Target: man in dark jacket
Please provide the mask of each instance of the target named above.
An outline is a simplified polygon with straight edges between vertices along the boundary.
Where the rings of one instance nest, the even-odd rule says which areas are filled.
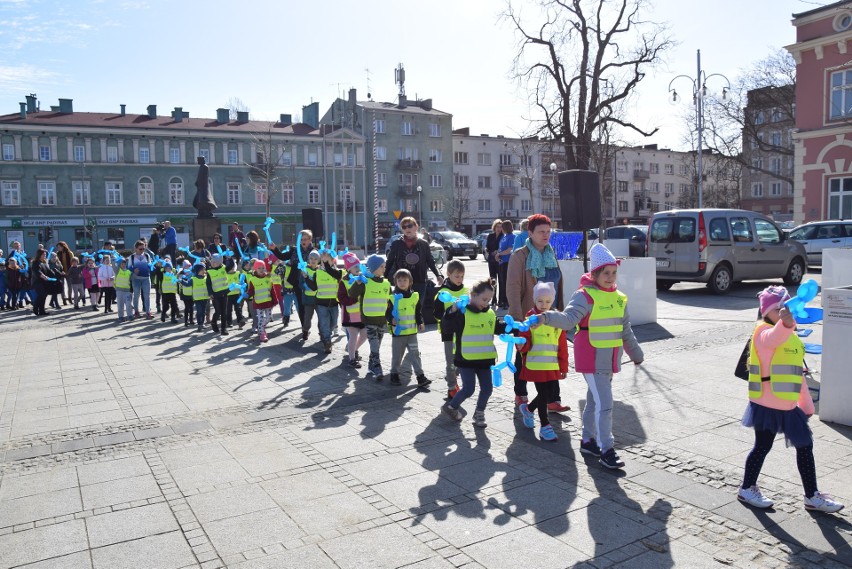
[[[403,231],[402,237],[392,244],[387,259],[385,275],[393,282],[393,276],[396,271],[404,268],[411,272],[413,279],[412,289],[419,293],[424,305],[424,314],[428,315],[431,321],[433,298],[426,294],[427,286],[427,270],[431,270],[436,277],[438,287],[443,283],[444,277],[437,268],[428,243],[418,236],[418,223],[413,217],[405,217],[400,221],[400,226]]]

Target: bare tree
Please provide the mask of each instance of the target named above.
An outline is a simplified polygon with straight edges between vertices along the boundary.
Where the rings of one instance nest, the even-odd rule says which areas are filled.
[[[282,189],[279,173],[282,168],[282,144],[274,139],[272,123],[264,133],[252,133],[251,138],[256,152],[245,165],[249,167],[249,174],[254,186],[253,190],[258,195],[262,194],[265,204],[265,215],[270,218],[272,197],[279,193]]]
[[[461,231],[463,223],[470,215],[470,191],[469,186],[465,186],[459,183],[455,183],[453,189],[451,198],[444,198],[444,210],[446,217],[452,229]]]
[[[229,109],[229,116],[230,120],[237,120],[237,112],[246,112],[250,110],[246,104],[238,97],[233,96],[228,99],[225,108]]]
[[[645,75],[644,71],[660,62],[663,53],[673,45],[661,25],[643,20],[642,14],[646,6],[644,0],[535,0],[541,14],[537,22],[522,17],[521,10],[510,4],[502,15],[513,24],[519,37],[518,48],[513,64],[514,76],[530,93],[533,104],[542,118],[536,120],[536,134],[563,142],[568,169],[589,169],[591,162],[593,138],[602,125],[611,124],[649,137],[658,129],[646,131],[627,119],[619,105],[628,98]]]

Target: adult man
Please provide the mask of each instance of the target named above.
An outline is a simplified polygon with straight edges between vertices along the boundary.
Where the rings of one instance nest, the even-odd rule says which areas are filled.
[[[228,246],[236,250],[236,245],[241,242],[241,240],[245,238],[244,234],[241,230],[239,225],[237,222],[233,222],[230,231],[229,229]]]
[[[160,243],[161,240],[160,235],[164,228],[163,224],[158,223],[152,230],[151,234],[148,240],[148,247],[153,255],[159,255]]]
[[[166,219],[163,224],[165,230],[163,236],[163,241],[164,245],[163,250],[163,257],[168,255],[173,261],[176,257],[177,243],[176,230],[171,225],[170,221]]]

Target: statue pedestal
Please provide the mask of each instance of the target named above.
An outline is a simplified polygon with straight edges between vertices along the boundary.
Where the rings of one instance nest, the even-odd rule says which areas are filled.
[[[191,236],[193,241],[200,239],[204,240],[205,244],[211,244],[214,233],[219,233],[221,228],[220,221],[214,217],[212,218],[196,218],[192,220],[192,234]]]

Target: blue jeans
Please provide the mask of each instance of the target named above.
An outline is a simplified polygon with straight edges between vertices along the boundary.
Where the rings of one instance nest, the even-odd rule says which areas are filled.
[[[206,316],[209,299],[203,300],[195,300],[194,303],[196,322],[197,326],[200,330],[203,326]]]
[[[317,316],[320,338],[322,342],[331,342],[331,331],[336,328],[337,324],[339,310],[339,306],[336,305],[332,307],[317,304],[315,308]]]
[[[279,305],[283,317],[290,317],[292,313],[292,307],[295,300],[295,293],[291,291],[292,292],[285,292],[285,289],[282,289],[282,296]]]
[[[474,393],[476,382],[478,379],[480,389],[476,405],[476,411],[484,411],[488,401],[493,391],[493,386],[491,376],[491,372],[489,368],[463,368],[458,368],[462,382],[462,387],[448,404],[455,409],[458,409],[462,403]]]
[[[140,293],[143,301],[143,312],[148,313],[150,312],[150,277],[141,277],[133,275],[131,278],[133,293],[133,307],[138,309],[138,304]]]

